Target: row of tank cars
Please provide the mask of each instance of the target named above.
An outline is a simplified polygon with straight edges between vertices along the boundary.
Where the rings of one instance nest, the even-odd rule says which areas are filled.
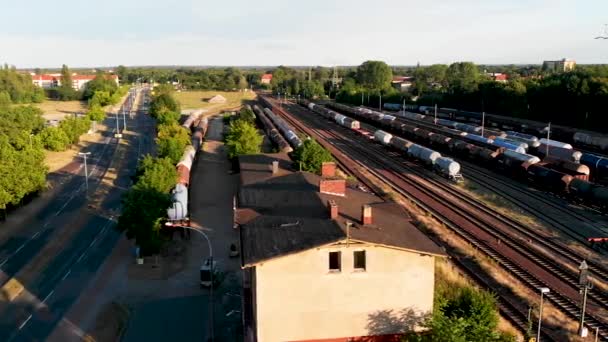
[[[550,125],[551,136],[555,139],[565,141],[565,147],[572,150],[572,146],[566,142],[571,142],[579,146],[592,149],[600,153],[574,151],[574,161],[578,162],[589,167],[591,171],[593,181],[602,184],[608,185],[608,157],[601,154],[608,151],[608,137],[595,132],[585,131],[558,125]],[[535,136],[546,136],[549,129],[548,125],[540,122],[495,115],[486,113],[485,120],[490,126],[500,127],[510,133],[521,134],[533,139],[531,147],[535,144],[541,143],[546,139],[539,139]],[[480,123],[482,119],[482,113],[464,111],[448,108],[438,108],[436,117],[476,123]],[[415,111],[427,114],[434,113],[434,107],[411,105],[403,105],[391,103],[386,103],[383,108],[393,111]],[[562,152],[558,147],[549,151],[550,156]]]
[[[366,130],[361,128],[360,122],[344,115],[322,106],[309,101],[301,99],[299,103],[312,111],[342,126],[353,130],[362,135],[373,139],[383,145],[391,147],[405,154],[411,158],[420,161],[431,168],[439,174],[455,182],[462,182],[463,178],[460,172],[460,164],[452,159],[443,156],[438,152],[391,134],[382,130],[375,130],[372,135]]]
[[[281,152],[288,153],[292,152],[294,150],[290,144],[279,131],[273,122],[265,112],[265,110],[263,110],[258,106],[254,104],[253,109],[254,113],[261,123],[266,134],[270,139],[278,148]],[[299,146],[298,141],[292,139],[291,143]],[[272,113],[274,118],[277,116]],[[290,138],[294,135],[289,134]]]
[[[287,124],[284,120],[274,113],[270,108],[272,108],[272,104],[267,101],[265,97],[261,97],[261,101],[267,108],[263,108],[263,113],[269,118],[272,123],[281,134],[287,141],[292,148],[295,149],[301,146],[303,142],[297,135],[291,126]]]
[[[183,221],[188,219],[188,191],[191,179],[191,172],[193,163],[201,147],[208,128],[208,118],[199,118],[204,111],[193,111],[181,126],[191,131],[191,144],[185,147],[183,154],[176,167],[178,175],[178,179],[174,188],[171,192],[172,205],[167,210],[167,219],[170,221]]]
[[[511,176],[520,178],[551,192],[593,205],[604,211],[608,210],[608,188],[589,181],[590,169],[588,165],[580,163],[584,155],[567,144],[552,140],[539,139],[531,135],[512,131],[504,132],[493,130],[485,130],[481,134],[481,127],[446,121],[434,123],[434,117],[405,111],[390,115],[361,107],[353,107],[331,102],[326,105],[332,108],[386,128],[393,133],[401,134],[441,150],[496,169]]]

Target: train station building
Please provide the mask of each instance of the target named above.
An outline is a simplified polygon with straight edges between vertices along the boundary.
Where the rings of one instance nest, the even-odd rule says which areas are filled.
[[[444,257],[444,252],[412,224],[410,218],[398,204],[386,201],[337,177],[335,163],[324,163],[321,176],[307,172],[296,171],[285,153],[239,156],[240,186],[235,206],[235,227],[240,230],[241,264],[243,270],[245,341],[397,341],[403,334],[420,330],[420,324],[431,311],[433,305],[435,257]]]

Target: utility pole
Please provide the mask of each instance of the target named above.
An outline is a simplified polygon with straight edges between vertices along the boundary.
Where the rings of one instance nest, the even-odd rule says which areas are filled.
[[[584,327],[584,322],[588,290],[592,289],[593,285],[590,281],[588,274],[588,265],[584,259],[579,266],[579,285],[582,287],[581,291],[583,296],[582,301],[581,312],[581,316],[579,324],[579,337],[587,337],[587,328]]]
[[[437,122],[437,104],[435,104],[434,109],[434,123],[436,126]]]
[[[540,297],[539,316],[538,326],[537,333],[537,337],[536,342],[540,342],[541,325],[542,321],[543,303],[543,296],[544,294],[548,294],[550,292],[550,288],[543,287],[539,289],[541,295]]]
[[[126,110],[123,110],[123,132],[127,129],[126,122]]]
[[[485,119],[485,112],[482,112],[482,116],[481,131],[481,136],[484,137],[484,133]]]
[[[549,156],[549,146],[550,138],[551,126],[551,122],[548,123],[547,132],[547,138],[546,149],[546,153],[545,158]]]
[[[84,163],[85,181],[85,185],[87,193],[88,193],[88,175],[87,160],[87,156],[91,154],[91,152],[85,152],[87,153],[79,152],[79,155],[84,157]]]
[[[382,94],[380,91],[379,100],[379,111],[382,111]]]

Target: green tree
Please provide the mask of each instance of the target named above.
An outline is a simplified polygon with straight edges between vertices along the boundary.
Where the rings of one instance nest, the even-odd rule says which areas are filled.
[[[168,193],[171,189],[175,187],[178,177],[175,165],[169,158],[155,158],[147,154],[138,164],[136,175],[136,184],[140,187],[151,189],[164,193]]]
[[[234,158],[240,155],[253,154],[260,153],[263,140],[263,136],[259,134],[257,128],[252,123],[242,119],[232,120],[229,126],[225,139],[229,157]]]
[[[392,70],[385,62],[379,61],[366,61],[357,68],[357,79],[360,85],[371,91],[381,91],[389,88],[392,80]]]
[[[67,136],[71,144],[75,144],[79,142],[81,135],[87,132],[90,128],[91,123],[89,119],[85,117],[83,118],[66,117],[65,119],[60,122],[59,127]]]
[[[106,113],[104,109],[98,104],[93,104],[90,108],[86,115],[87,115],[88,119],[92,121],[100,122],[104,120],[106,117]]]
[[[175,122],[167,124],[162,124],[158,125],[157,130],[158,132],[156,137],[160,140],[172,138],[179,142],[184,147],[190,143],[190,134],[189,130]]]
[[[70,139],[63,130],[57,127],[46,127],[40,134],[40,138],[44,147],[48,150],[53,151],[64,151],[70,143]]]
[[[322,164],[324,162],[334,161],[333,160],[331,153],[324,148],[313,139],[306,139],[301,146],[296,149],[293,154],[293,158],[294,160],[301,170],[316,173],[320,173]]]
[[[61,84],[58,88],[54,90],[55,96],[58,100],[65,101],[75,100],[80,98],[80,93],[73,88],[73,83],[71,71],[69,70],[68,66],[64,64],[61,71]]]
[[[168,110],[163,110],[159,112],[154,116],[156,118],[157,122],[157,124],[162,125],[177,124],[181,116],[179,112],[176,112]]]
[[[180,114],[181,110],[179,104],[172,95],[171,93],[163,91],[153,97],[150,106],[150,113],[153,117],[157,118],[157,116],[168,111]]]
[[[10,95],[7,91],[0,91],[0,108],[6,108],[12,103]]]
[[[186,146],[176,139],[171,137],[163,139],[157,139],[157,145],[158,153],[159,157],[165,158],[169,158],[173,164],[177,164],[182,156],[185,147]]]
[[[471,62],[459,62],[451,64],[447,69],[445,76],[448,90],[453,93],[471,93],[477,90],[481,77],[481,75],[476,65]]]
[[[106,103],[100,102],[101,105],[105,105],[111,103],[109,100],[113,94],[117,92],[119,88],[115,81],[109,78],[108,75],[100,71],[93,80],[87,82],[83,94],[83,98],[86,100],[90,99],[94,96],[96,92],[106,92],[107,96],[108,102]]]

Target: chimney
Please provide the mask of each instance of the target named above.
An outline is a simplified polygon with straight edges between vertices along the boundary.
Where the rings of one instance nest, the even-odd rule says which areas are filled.
[[[346,181],[343,179],[321,179],[319,185],[319,192],[321,193],[333,195],[340,196],[344,197],[346,190]]]
[[[327,177],[332,178],[330,177],[335,177],[336,171],[336,166],[335,162],[323,162],[322,165],[321,176],[325,178]]]
[[[330,215],[330,219],[334,220],[337,219],[339,212],[337,203],[333,200],[329,200],[328,203],[328,207]]]
[[[276,160],[272,162],[271,166],[272,174],[275,175],[278,173],[279,162]]]
[[[361,220],[363,225],[367,225],[372,224],[373,220],[372,219],[372,208],[370,205],[366,204],[362,206],[362,218]]]

